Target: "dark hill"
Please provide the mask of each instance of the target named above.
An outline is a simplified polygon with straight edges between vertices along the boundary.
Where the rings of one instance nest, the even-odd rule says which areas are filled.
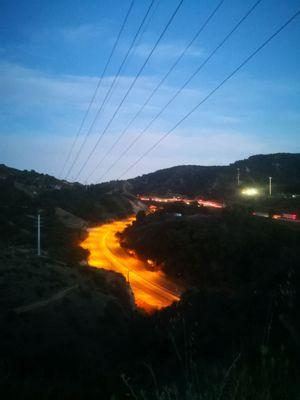
[[[123,217],[132,213],[140,205],[135,197],[123,191],[123,184],[115,185],[108,185],[108,184],[85,186],[77,182],[71,183],[64,180],[60,180],[47,174],[42,174],[32,170],[26,170],[22,171],[2,165],[0,167],[0,189],[1,193],[0,204],[0,213],[8,207],[27,208],[33,208],[35,212],[39,209],[45,210],[59,207],[81,218],[90,222],[99,222],[118,217]]]
[[[135,194],[151,194],[164,195],[168,193],[178,193],[190,196],[198,195],[220,197],[228,197],[236,192],[237,168],[240,168],[240,179],[242,185],[255,184],[267,190],[268,186],[268,178],[272,175],[274,192],[281,193],[300,193],[300,154],[278,153],[277,154],[261,155],[252,156],[244,160],[237,161],[227,166],[204,166],[188,165],[178,166],[161,170],[129,180],[131,187],[131,191]]]

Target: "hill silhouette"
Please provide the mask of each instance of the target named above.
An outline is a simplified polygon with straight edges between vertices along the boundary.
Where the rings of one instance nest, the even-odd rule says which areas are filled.
[[[234,195],[236,191],[237,173],[239,167],[241,185],[247,185],[252,184],[259,185],[263,190],[268,191],[268,178],[272,176],[273,187],[274,193],[300,193],[300,154],[280,153],[275,154],[261,155],[255,155],[243,160],[238,161],[226,166],[208,166],[188,165],[176,166],[140,176],[129,180],[131,191],[136,194],[140,194],[145,193],[149,194],[164,195],[170,193],[178,193],[189,196],[193,196],[200,195],[204,196],[225,197]]]

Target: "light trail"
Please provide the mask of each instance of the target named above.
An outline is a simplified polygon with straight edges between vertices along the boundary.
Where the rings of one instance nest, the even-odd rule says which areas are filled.
[[[93,228],[89,229],[88,236],[81,244],[81,247],[89,251],[88,264],[91,266],[108,270],[112,270],[122,274],[127,278],[129,277],[129,282],[133,292],[136,304],[139,307],[149,311],[166,307],[179,300],[183,289],[169,278],[161,271],[155,271],[149,270],[149,265],[135,256],[126,252],[121,246],[118,238],[116,234],[124,230],[128,224],[134,221],[134,216],[126,219],[112,222]]]
[[[184,198],[180,196],[174,197],[176,196],[170,197],[164,197],[152,196],[138,195],[139,200],[146,202],[167,203],[183,203],[189,205],[193,203],[193,202],[197,202],[200,205],[205,207],[218,208],[225,208],[225,204],[213,200],[195,199],[197,198],[192,199]]]

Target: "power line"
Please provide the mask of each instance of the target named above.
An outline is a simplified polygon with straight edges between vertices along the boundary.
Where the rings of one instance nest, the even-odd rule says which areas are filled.
[[[137,49],[142,39],[150,24],[150,23],[154,16],[160,4],[160,0],[158,0],[157,3],[147,21],[148,22],[145,22],[144,26],[140,33],[139,37],[136,42],[131,57],[134,57],[136,53],[136,49]],[[106,103],[110,101],[110,99],[112,96],[117,85],[117,82],[116,82],[106,102]],[[124,69],[125,69],[127,65],[129,60],[127,59],[125,64],[124,65]],[[117,78],[120,79],[120,76]]]
[[[102,138],[108,129],[124,102],[130,92],[144,69],[150,58],[160,42],[164,35],[180,8],[184,0],[180,0],[180,1],[175,9],[156,42],[155,43],[143,64],[126,92],[114,113],[104,129],[101,133],[96,143],[89,154],[87,158],[83,164],[75,178],[76,181],[80,175],[88,162],[94,153],[100,142]]]
[[[153,18],[156,13],[159,6],[161,2],[161,0],[157,0],[157,3],[150,16],[149,17],[147,22],[144,27],[142,31],[139,39],[137,43],[138,46],[140,42],[140,40],[144,34],[147,30]]]
[[[72,170],[78,159],[87,141],[96,122],[102,110],[105,105],[118,78],[134,46],[142,27],[143,26],[150,11],[154,4],[155,0],[152,0],[146,12],[132,41],[121,64],[120,65],[118,70],[114,77],[114,78],[102,102],[100,107],[99,107],[93,120],[80,147],[78,150],[76,155],[67,173],[66,178],[67,178]]]
[[[216,7],[207,18],[187,45],[172,65],[171,67],[156,86],[151,93],[147,99],[141,107],[129,122],[125,128],[121,133],[113,144],[108,150],[96,166],[87,177],[86,180],[87,182],[92,175],[93,175],[103,162],[110,153],[119,142],[125,134],[129,128],[138,117],[157,91],[169,76],[183,58],[187,52],[191,47],[209,22],[214,16],[225,0],[221,0]]]
[[[40,212],[38,212],[37,219],[37,255],[40,256],[41,256],[41,216]]]
[[[112,57],[119,42],[122,33],[124,29],[130,14],[133,7],[134,3],[135,0],[132,0],[126,14],[114,44],[106,63],[102,73],[99,79],[94,92],[90,101],[87,109],[82,120],[76,135],[67,156],[65,160],[62,168],[59,175],[61,177],[68,163],[74,148],[76,144],[78,139],[87,117],[90,111],[92,105],[96,97],[98,91],[101,85],[102,81],[107,69]]]
[[[150,121],[146,126],[128,146],[114,162],[105,172],[100,179],[101,181],[106,175],[124,156],[134,145],[146,132],[151,126],[177,97],[202,69],[208,62],[226,42],[255,9],[259,4],[263,0],[257,0],[246,13],[229,32],[217,46],[212,51],[208,56],[196,69],[188,78],[183,84],[175,93],[171,98],[161,109]]]
[[[120,179],[131,169],[136,165],[152,151],[169,135],[185,120],[193,113],[214,94],[218,90],[229,80],[240,70],[258,53],[273,39],[284,29],[297,17],[300,15],[300,10],[294,14],[279,28],[267,39],[253,52],[236,68],[222,81],[203,99],[195,106],[168,131],[158,140],[141,156],[124,171],[117,179]]]

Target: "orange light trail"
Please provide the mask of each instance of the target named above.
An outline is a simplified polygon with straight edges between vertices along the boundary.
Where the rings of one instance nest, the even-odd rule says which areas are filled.
[[[88,237],[79,245],[83,248],[89,251],[88,264],[91,266],[108,270],[112,270],[123,274],[128,279],[134,295],[136,304],[139,307],[149,311],[166,307],[179,300],[183,289],[176,284],[161,271],[153,271],[149,270],[149,264],[137,258],[131,251],[131,255],[121,247],[116,233],[123,231],[135,218],[131,217],[126,219],[112,222],[88,230]]]
[[[178,196],[176,198],[175,196],[167,198],[163,197],[151,196],[146,196],[138,195],[138,198],[142,201],[146,202],[167,203],[184,203],[188,205],[189,205],[196,201],[199,205],[201,205],[205,207],[220,208],[225,208],[224,204],[216,201],[199,199],[198,200],[194,199],[189,199]]]

